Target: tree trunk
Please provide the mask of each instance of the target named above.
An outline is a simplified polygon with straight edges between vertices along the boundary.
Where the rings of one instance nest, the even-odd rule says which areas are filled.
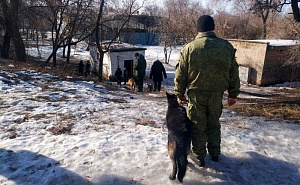
[[[22,62],[26,62],[26,55],[25,46],[23,42],[22,38],[19,32],[17,25],[12,26],[15,27],[11,30],[12,32],[12,38],[15,46],[16,60]]]
[[[266,39],[267,33],[267,19],[263,19],[263,39]]]
[[[298,22],[300,22],[300,10],[298,4],[298,0],[291,0],[291,5],[293,12],[294,19]]]
[[[53,56],[53,53],[51,53],[48,57],[45,63],[45,66],[49,63]]]
[[[68,46],[63,46],[63,53],[62,51],[63,55],[62,58],[66,58],[65,51],[66,53],[66,47]]]
[[[53,45],[52,53],[50,54],[45,63],[46,66],[50,61],[52,58],[53,62],[53,66],[56,67],[56,56],[58,48],[58,46],[57,45]]]
[[[9,57],[10,45],[11,38],[9,33],[7,32],[6,31],[4,36],[3,43],[3,47],[1,53],[1,57],[5,58],[6,59],[10,58]]]
[[[68,65],[70,63],[71,49],[71,44],[68,44],[67,49],[67,58],[66,56],[67,60]],[[69,41],[69,43],[70,43],[70,42]]]
[[[167,62],[167,64],[169,64],[170,58],[172,51],[172,46],[170,46],[170,50]]]
[[[58,51],[57,46],[53,46],[53,51],[52,52],[53,54],[52,59],[53,63],[53,67],[56,67],[57,57],[56,58],[57,53],[57,49]]]
[[[100,40],[100,23],[102,16],[104,4],[104,0],[101,0],[101,5],[100,3],[99,11],[97,19],[95,32],[96,40],[96,45],[99,52],[100,53],[99,62],[98,80],[101,82],[103,81],[103,75],[102,77],[103,69],[103,64],[104,52],[101,47],[100,42],[101,38]]]
[[[25,46],[23,40],[19,31],[18,22],[18,17],[19,1],[17,0],[12,0],[11,3],[11,8],[7,11],[8,13],[8,17],[6,17],[7,25],[9,27],[7,27],[11,35],[11,37],[14,43],[15,47],[16,60],[21,62],[25,62],[26,60],[26,55]]]
[[[168,62],[167,57],[168,59],[167,50],[167,45],[165,41],[164,44],[164,54],[165,58],[164,56],[165,60],[166,65]]]
[[[103,65],[104,53],[101,49],[99,52],[99,69],[98,78],[101,83],[103,80],[103,75],[102,77],[103,71]]]
[[[39,58],[43,58],[41,56],[41,52],[39,48],[39,33],[37,29],[36,30],[36,45],[38,53]]]

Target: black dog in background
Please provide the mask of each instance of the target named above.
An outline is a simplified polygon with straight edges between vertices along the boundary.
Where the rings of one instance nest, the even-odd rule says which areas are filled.
[[[176,174],[178,179],[181,183],[186,173],[186,167],[188,163],[187,156],[190,151],[190,145],[191,141],[190,134],[190,129],[191,123],[187,116],[186,109],[178,103],[176,95],[167,93],[168,106],[166,120],[168,131],[168,152],[172,162],[173,168],[172,172],[169,177],[172,180],[176,179]]]

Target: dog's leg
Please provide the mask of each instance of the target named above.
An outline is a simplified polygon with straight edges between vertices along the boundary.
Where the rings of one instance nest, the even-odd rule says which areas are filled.
[[[187,147],[186,152],[187,150],[187,156],[191,154],[191,137],[188,137],[187,143]]]
[[[170,137],[169,135],[168,146],[168,151],[170,158],[171,159],[173,168],[172,167],[172,172],[169,176],[169,179],[174,180],[176,179],[177,170],[176,155],[176,141],[172,141],[171,142]]]
[[[178,173],[177,178],[181,183],[186,173],[186,167],[188,163],[187,156],[190,154],[191,150],[190,146],[191,144],[191,140],[190,136],[187,136],[181,140],[184,140],[184,142],[183,146],[179,146],[178,151],[177,149],[178,163]]]
[[[174,180],[176,179],[177,170],[177,166],[176,161],[174,158],[171,158],[173,167],[172,172],[169,176],[169,179]]]
[[[177,177],[180,182],[182,182],[184,177],[186,173],[186,167],[188,163],[187,158],[186,151],[182,150],[182,152],[181,150],[182,154],[178,154],[178,175]]]

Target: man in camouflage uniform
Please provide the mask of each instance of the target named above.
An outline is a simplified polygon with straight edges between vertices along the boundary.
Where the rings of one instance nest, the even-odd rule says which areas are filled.
[[[136,61],[137,59],[136,64],[134,69],[136,70],[137,74],[137,80],[138,92],[143,92],[143,83],[144,77],[146,73],[146,61],[143,55],[138,53],[135,53]]]
[[[186,103],[184,95],[187,89],[188,103],[188,116],[192,123],[191,133],[192,143],[192,152],[190,157],[198,166],[205,166],[204,159],[208,150],[212,160],[216,162],[219,160],[221,139],[221,126],[219,120],[222,113],[222,101],[224,91],[228,90],[228,105],[230,106],[236,103],[236,99],[239,93],[240,83],[238,68],[235,58],[235,50],[231,44],[227,41],[217,37],[213,31],[215,27],[213,18],[207,15],[199,16],[197,23],[197,28],[198,34],[194,40],[183,47],[180,53],[174,79],[175,85],[174,91],[177,96],[180,103]]]

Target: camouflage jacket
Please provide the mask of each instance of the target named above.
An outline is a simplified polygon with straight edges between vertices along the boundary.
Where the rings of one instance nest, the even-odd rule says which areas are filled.
[[[145,75],[145,71],[147,66],[146,61],[143,55],[141,54],[139,54],[138,58],[137,56],[137,61],[134,69],[135,69],[137,73],[137,77],[139,75]]]
[[[182,97],[185,93],[186,89],[198,91],[221,92],[228,90],[229,97],[235,98],[239,95],[240,82],[238,68],[235,58],[235,48],[227,41],[217,37],[214,32],[204,32],[198,34],[194,40],[186,45],[181,50],[176,68],[174,81],[175,85],[174,91],[177,96]]]

